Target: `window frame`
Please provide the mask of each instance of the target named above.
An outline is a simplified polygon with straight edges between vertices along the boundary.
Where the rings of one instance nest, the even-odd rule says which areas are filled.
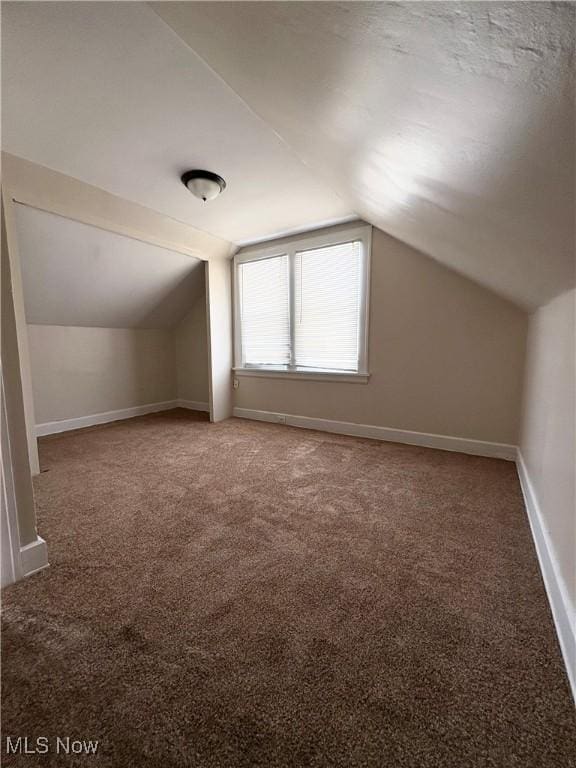
[[[372,225],[355,223],[354,225],[327,231],[314,231],[291,237],[274,240],[243,248],[235,254],[233,261],[234,343],[234,375],[239,376],[246,376],[276,378],[294,378],[306,380],[345,381],[360,383],[367,383],[370,375],[368,365],[370,276],[372,230]],[[240,264],[286,255],[288,259],[289,284],[290,330],[292,349],[294,342],[294,326],[292,320],[294,312],[294,265],[296,252],[344,244],[360,240],[362,249],[362,263],[360,315],[359,364],[357,371],[330,370],[298,367],[289,365],[281,368],[274,366],[245,366],[242,357],[239,284],[238,273]]]

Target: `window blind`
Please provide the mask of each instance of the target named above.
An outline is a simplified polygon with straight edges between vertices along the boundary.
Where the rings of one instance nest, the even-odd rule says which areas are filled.
[[[239,277],[241,324],[241,338],[243,365],[250,366],[287,366],[290,362],[290,329],[288,259],[286,254],[260,260],[242,263],[239,268]]]
[[[294,364],[300,367],[348,371],[357,371],[359,366],[362,289],[362,245],[360,241],[347,243],[296,252],[294,258]]]

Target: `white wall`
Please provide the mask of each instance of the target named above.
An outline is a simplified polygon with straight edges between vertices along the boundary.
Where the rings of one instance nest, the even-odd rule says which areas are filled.
[[[215,258],[208,262],[206,286],[208,311],[208,348],[210,364],[209,390],[210,396],[210,416],[212,421],[217,422],[232,416],[233,401],[232,390],[233,345],[232,330],[232,274],[231,263],[226,259]]]
[[[206,296],[202,295],[194,304],[190,311],[174,330],[177,382],[177,395],[179,399],[209,404],[209,367],[207,325]]]
[[[35,412],[37,424],[84,416],[153,403],[174,400],[177,394],[174,337],[171,331],[157,330],[29,325],[28,330]]]
[[[97,227],[23,205],[16,205],[15,209],[26,318],[29,324],[115,328],[169,329],[181,319],[204,289],[204,262],[199,259]]]
[[[342,421],[516,445],[518,440],[527,315],[510,303],[379,230],[373,229],[371,276],[371,317],[369,335],[369,367],[371,376],[368,384],[240,377],[239,389],[235,391],[235,407]]]
[[[525,466],[536,498],[557,566],[573,607],[576,603],[576,495],[575,484],[576,462],[576,350],[575,313],[576,291],[572,290],[563,294],[535,312],[530,319],[527,349],[524,401],[520,448]]]
[[[205,297],[201,296],[181,322],[172,330],[128,329],[40,325],[28,324],[28,333],[36,423],[40,424],[179,399],[209,404],[209,364]]]
[[[2,195],[1,208],[0,288],[1,304],[1,316],[0,333],[1,351],[2,411],[7,410],[2,415],[2,448],[3,480],[10,495],[2,509],[3,521],[9,528],[14,550],[31,543],[37,538],[33,488],[30,475],[30,464],[29,447],[31,441],[36,449],[36,440],[30,441],[23,387],[20,342],[25,326],[18,321],[24,317],[23,304],[20,300],[19,314],[15,303],[22,297],[17,284],[13,279],[12,266],[14,262],[14,252],[9,249],[5,216],[4,195]],[[16,514],[8,523],[8,506],[10,499],[16,504]],[[27,357],[29,351],[26,345],[25,353]],[[3,537],[4,546],[8,541]],[[16,579],[20,574],[12,574]],[[28,365],[24,369],[28,374]]]

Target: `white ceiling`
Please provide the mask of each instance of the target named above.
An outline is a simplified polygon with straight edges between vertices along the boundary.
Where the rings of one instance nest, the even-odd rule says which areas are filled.
[[[33,324],[119,328],[170,328],[180,321],[204,292],[204,262],[195,258],[25,206],[16,205],[16,216],[27,322]]]
[[[22,2],[2,4],[2,60],[3,150],[83,180],[119,196],[134,201],[235,243],[352,216],[352,210],[299,160],[295,154],[147,5],[133,2]],[[180,181],[182,171],[200,167],[222,174],[229,185],[221,197],[207,204],[193,197]]]
[[[3,3],[3,145],[7,151],[53,168],[240,244],[357,214],[445,264],[530,309],[574,284],[574,92],[573,71],[575,5],[555,3],[461,2],[153,3],[154,10],[139,3],[69,3]],[[179,182],[179,172],[198,165],[223,174],[229,185],[222,196],[206,206],[192,197]]]

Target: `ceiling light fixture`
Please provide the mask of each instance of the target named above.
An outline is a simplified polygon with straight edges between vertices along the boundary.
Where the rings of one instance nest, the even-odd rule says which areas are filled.
[[[182,182],[192,194],[205,202],[216,198],[226,187],[226,182],[222,177],[214,173],[203,170],[191,170],[184,173],[181,177]]]

